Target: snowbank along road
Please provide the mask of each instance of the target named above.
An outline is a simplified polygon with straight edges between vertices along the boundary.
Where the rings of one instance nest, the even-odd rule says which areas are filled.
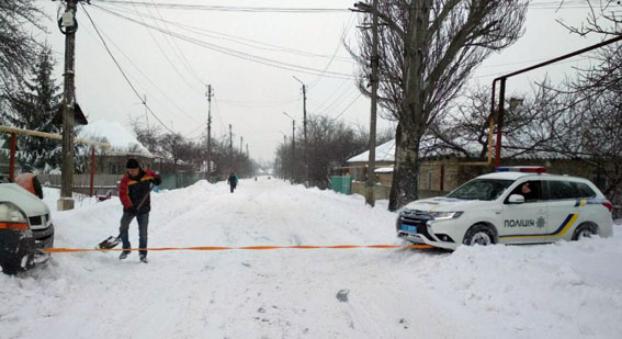
[[[619,338],[622,333],[622,227],[616,225],[614,238],[548,245],[515,247],[502,246],[462,248],[453,253],[436,251],[371,249],[192,252],[151,252],[149,265],[139,263],[137,252],[121,263],[117,258],[119,252],[55,254],[49,264],[17,277],[0,276],[0,338],[308,338]],[[226,185],[200,182],[189,188],[154,194],[149,229],[150,247],[282,245],[401,244],[395,237],[395,215],[381,206],[374,209],[364,206],[363,199],[289,185],[277,180],[261,179],[257,182],[242,180],[235,194],[230,194]],[[54,213],[57,230],[56,246],[90,248],[109,235],[116,235],[121,212],[120,203],[116,200],[96,204],[86,200],[74,211]],[[137,245],[137,227],[134,221],[130,230],[132,245]],[[46,190],[50,207],[55,205],[55,190]]]

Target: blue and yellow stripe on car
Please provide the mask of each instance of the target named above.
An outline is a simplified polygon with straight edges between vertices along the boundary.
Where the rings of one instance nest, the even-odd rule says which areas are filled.
[[[566,235],[576,222],[579,217],[579,213],[574,213],[568,215],[562,223],[554,232],[546,234],[522,235],[500,236],[498,237],[503,239],[520,238],[556,237],[562,237]]]
[[[599,205],[605,202],[606,200],[601,198],[595,197],[591,198],[583,198],[577,199],[576,203],[575,203],[574,207],[583,207],[587,205]]]

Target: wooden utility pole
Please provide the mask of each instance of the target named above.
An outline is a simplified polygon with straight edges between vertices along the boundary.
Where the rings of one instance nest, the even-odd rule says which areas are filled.
[[[208,99],[208,109],[207,132],[207,144],[206,167],[206,180],[209,180],[209,176],[211,168],[210,169],[211,159],[211,125],[212,121],[211,112],[211,101],[213,94],[213,90],[211,85],[212,84],[208,85],[208,89],[206,94]]]
[[[232,124],[229,124],[229,149],[230,167],[230,171],[234,170],[233,169],[233,141]]]
[[[292,163],[291,167],[292,179],[292,184],[296,181],[295,178],[295,173],[296,175],[295,168],[295,163],[296,165],[295,156],[295,121],[296,120],[292,119]]]
[[[375,204],[374,188],[376,183],[375,173],[376,161],[376,132],[377,110],[377,99],[379,74],[379,61],[378,46],[379,42],[378,29],[377,0],[373,0],[372,3],[373,8],[372,13],[372,49],[371,64],[372,68],[370,77],[371,87],[371,106],[370,129],[369,150],[369,154],[367,174],[368,174],[366,186],[366,203],[373,207]]]
[[[76,20],[77,0],[67,0],[66,10],[61,20],[61,30],[65,35],[65,56],[64,79],[64,92],[62,106],[63,120],[62,143],[62,169],[61,196],[57,204],[58,210],[69,210],[74,208],[74,201],[72,197],[74,166],[73,130],[75,122],[74,110],[75,106],[75,35],[77,28]]]
[[[148,111],[147,100],[147,96],[145,93],[143,96],[143,104],[145,107],[145,113],[146,125],[148,132],[149,130],[149,126]]]
[[[296,180],[295,175],[295,167],[296,163],[295,158],[295,119],[286,112],[283,112],[283,114],[292,120],[292,147],[291,168],[291,181],[292,185]]]
[[[303,139],[304,143],[303,148],[304,173],[304,184],[308,186],[309,177],[308,150],[307,127],[307,113],[306,104],[307,100],[306,91],[306,86],[301,80],[294,76],[294,79],[301,83],[302,87],[303,97]]]

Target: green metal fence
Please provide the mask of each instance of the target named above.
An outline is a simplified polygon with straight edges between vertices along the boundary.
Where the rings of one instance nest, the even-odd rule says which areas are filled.
[[[186,187],[192,185],[198,181],[203,179],[201,175],[197,173],[187,172],[181,172],[177,173],[173,173],[161,174],[162,182],[159,189],[174,189]]]
[[[330,179],[330,188],[334,191],[340,193],[349,195],[352,194],[352,177],[350,176],[331,176]]]

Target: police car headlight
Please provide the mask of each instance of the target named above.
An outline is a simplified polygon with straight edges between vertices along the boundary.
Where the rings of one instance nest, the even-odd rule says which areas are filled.
[[[432,212],[428,213],[435,219],[433,220],[443,220],[456,219],[460,217],[463,213],[462,211],[454,211],[450,212]]]

